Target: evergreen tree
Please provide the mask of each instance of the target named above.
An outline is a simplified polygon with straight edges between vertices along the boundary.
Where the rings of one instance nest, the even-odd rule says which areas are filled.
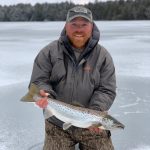
[[[69,9],[76,5],[70,2],[72,1],[68,2],[56,3],[46,3],[40,4],[38,3],[33,6],[29,4],[20,4],[8,6],[0,6],[0,21],[59,21],[63,21],[66,19],[66,15],[68,10]],[[95,0],[95,2],[93,3],[86,4],[85,6],[89,8],[93,12],[93,16],[94,20],[141,20],[145,19],[146,20],[150,19],[150,0],[119,0],[103,2],[101,1]]]

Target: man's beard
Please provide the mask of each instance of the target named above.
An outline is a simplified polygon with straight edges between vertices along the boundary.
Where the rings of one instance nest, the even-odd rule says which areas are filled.
[[[83,37],[79,38],[73,37],[71,39],[70,37],[70,41],[75,48],[79,48],[80,49],[84,48],[88,40],[88,38]]]

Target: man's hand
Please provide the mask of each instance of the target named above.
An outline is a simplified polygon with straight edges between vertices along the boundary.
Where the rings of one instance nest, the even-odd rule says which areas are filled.
[[[43,90],[40,90],[40,94],[42,97],[42,98],[38,100],[35,104],[39,106],[39,107],[44,109],[45,108],[47,107],[48,103],[48,99],[49,93],[47,93]]]
[[[103,132],[101,131],[103,130],[97,127],[91,127],[87,128],[92,132],[97,133]]]
[[[96,127],[92,126],[88,128],[91,132],[100,133],[104,130],[103,129]],[[103,113],[107,115],[109,113],[107,111],[103,111]]]

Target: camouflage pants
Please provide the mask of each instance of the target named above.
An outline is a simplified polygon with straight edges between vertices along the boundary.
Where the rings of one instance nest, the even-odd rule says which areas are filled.
[[[50,123],[47,120],[45,123],[45,137],[44,146],[43,150],[75,150],[75,146],[78,142],[80,150],[114,150],[111,139],[107,132],[105,131],[104,131],[100,133],[96,133],[92,132],[87,129],[84,129],[73,127],[65,131],[59,127]]]

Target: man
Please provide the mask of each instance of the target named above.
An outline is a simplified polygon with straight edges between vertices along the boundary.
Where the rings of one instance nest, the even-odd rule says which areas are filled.
[[[31,83],[35,83],[41,89],[40,93],[43,97],[36,103],[39,107],[44,108],[47,106],[47,97],[49,96],[73,105],[79,105],[84,107],[101,111],[107,111],[111,106],[115,98],[116,94],[115,68],[112,59],[110,55],[105,48],[98,44],[99,39],[100,35],[99,31],[97,27],[93,21],[92,12],[88,9],[82,6],[78,6],[69,10],[67,16],[66,23],[64,28],[59,39],[51,43],[41,50],[37,56],[35,60],[30,84]],[[51,117],[47,120],[45,120],[45,135],[44,150],[75,150],[75,144],[79,142],[79,148],[82,150],[112,150],[114,149],[111,141],[110,132],[101,130],[97,128],[84,129],[75,127],[71,127],[65,131],[62,128],[62,122],[55,117]]]

